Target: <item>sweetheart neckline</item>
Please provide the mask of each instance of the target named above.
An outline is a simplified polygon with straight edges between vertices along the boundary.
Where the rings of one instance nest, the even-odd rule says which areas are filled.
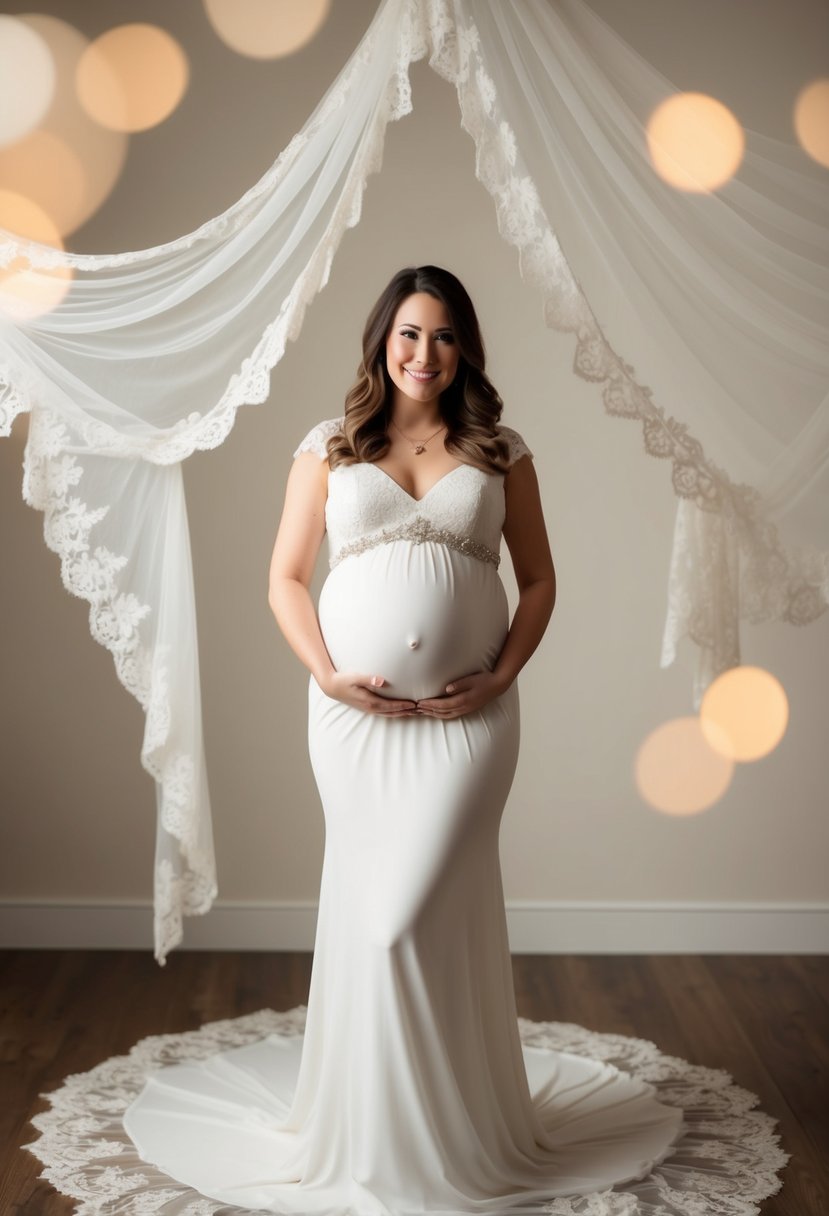
[[[392,477],[388,472],[372,461],[361,462],[374,468],[402,493],[414,503],[421,503],[441,484],[461,469],[478,467],[467,462],[462,462],[447,473],[443,475],[419,498],[411,494]]]

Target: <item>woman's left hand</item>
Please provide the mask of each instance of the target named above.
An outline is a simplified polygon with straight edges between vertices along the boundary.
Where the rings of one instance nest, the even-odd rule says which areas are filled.
[[[415,713],[442,718],[454,718],[478,710],[506,691],[506,687],[500,677],[496,677],[491,671],[484,670],[452,680],[446,687],[446,694],[437,697],[421,699],[416,702]]]

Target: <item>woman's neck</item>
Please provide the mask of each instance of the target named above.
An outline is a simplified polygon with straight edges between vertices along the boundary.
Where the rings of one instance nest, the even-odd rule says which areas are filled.
[[[390,413],[391,420],[403,431],[417,436],[426,431],[433,431],[442,426],[444,421],[441,414],[438,402],[431,402],[419,403],[411,400],[403,403],[399,402],[393,403]]]

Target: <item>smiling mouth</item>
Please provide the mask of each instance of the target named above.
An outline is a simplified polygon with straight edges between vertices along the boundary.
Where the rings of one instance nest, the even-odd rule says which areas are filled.
[[[421,382],[427,382],[439,375],[439,372],[417,372],[405,367],[404,370],[413,378]]]

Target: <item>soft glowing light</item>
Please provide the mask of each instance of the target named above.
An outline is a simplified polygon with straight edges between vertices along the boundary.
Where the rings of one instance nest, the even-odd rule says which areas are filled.
[[[793,120],[796,136],[804,150],[819,164],[829,167],[829,78],[819,78],[806,85],[799,93],[795,103]]]
[[[65,232],[72,223],[73,218],[82,212],[87,187],[86,172],[74,149],[52,131],[39,128],[26,139],[5,150],[2,159],[4,182],[11,186],[16,194],[23,196],[49,216],[50,223],[60,232]],[[22,235],[40,239],[24,228],[13,229]],[[19,221],[26,224],[26,211],[19,211]],[[33,222],[38,229],[42,220],[35,218]]]
[[[0,149],[0,179],[6,189],[24,197],[42,209],[64,238],[88,220],[108,197],[122,169],[126,154],[126,135],[105,129],[90,119],[80,106],[75,92],[75,70],[88,41],[66,22],[43,14],[29,14],[21,18],[48,46],[56,70],[55,90],[51,105],[35,131],[13,145]]]
[[[741,126],[729,109],[715,98],[699,93],[679,93],[668,98],[655,109],[646,126],[649,153],[655,170],[668,184],[686,192],[706,193],[714,190],[730,179],[738,168],[744,153],[745,137]]]
[[[330,0],[204,0],[205,11],[218,36],[233,50],[248,57],[267,59],[282,57],[297,51],[315,36],[327,17],[330,7]]]
[[[780,681],[765,669],[752,666],[736,666],[723,673],[706,690],[700,708],[700,721],[702,730],[711,747],[738,762],[752,761],[766,755],[776,747],[785,733],[788,720],[788,700]]]
[[[0,14],[0,145],[8,145],[20,140],[36,127],[48,110],[54,94],[56,75],[55,65],[48,45],[37,31],[16,17]]]
[[[72,275],[71,268],[33,269],[28,259],[22,254],[0,269],[0,313],[18,321],[31,319],[44,314],[57,306],[65,296],[71,283]],[[63,246],[58,229],[49,216],[31,200],[10,191],[0,189],[0,226],[27,239],[50,245],[60,250]]]
[[[164,30],[148,23],[130,23],[110,29],[86,48],[77,66],[76,83],[78,98],[85,111],[104,127],[114,130],[133,132],[147,130],[163,121],[175,110],[186,90],[189,79],[188,61],[178,42]]]
[[[705,810],[719,800],[730,784],[734,769],[734,762],[711,748],[701,730],[699,718],[695,715],[668,721],[650,733],[639,748],[634,765],[636,785],[643,799],[658,811],[675,816],[686,816]]]

